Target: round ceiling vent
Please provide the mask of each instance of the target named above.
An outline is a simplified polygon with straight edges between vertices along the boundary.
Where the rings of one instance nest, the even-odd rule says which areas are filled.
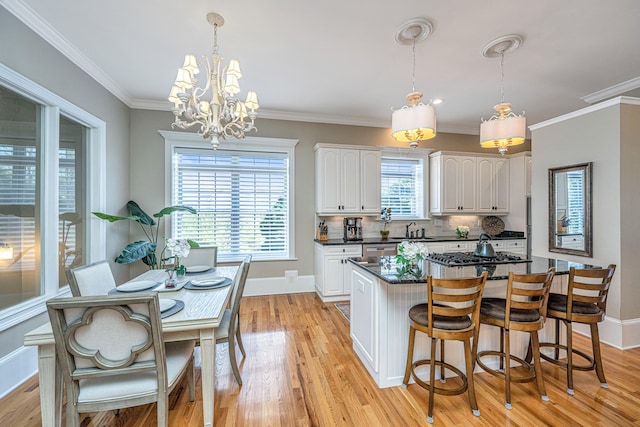
[[[498,57],[504,54],[508,54],[514,51],[519,48],[523,44],[524,38],[520,35],[516,34],[512,34],[499,37],[491,41],[484,46],[482,52],[484,57]]]
[[[395,32],[395,41],[402,45],[411,45],[414,41],[417,43],[426,39],[430,35],[433,30],[432,22],[424,18],[417,18],[408,21],[401,25]]]

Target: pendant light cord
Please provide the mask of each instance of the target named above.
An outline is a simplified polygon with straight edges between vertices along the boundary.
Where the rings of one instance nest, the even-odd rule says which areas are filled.
[[[413,40],[412,57],[413,55],[412,64],[412,92],[415,92],[415,47],[416,43],[415,36]]]
[[[504,51],[502,51],[501,54],[501,81],[500,83],[501,93],[500,104],[504,103]]]

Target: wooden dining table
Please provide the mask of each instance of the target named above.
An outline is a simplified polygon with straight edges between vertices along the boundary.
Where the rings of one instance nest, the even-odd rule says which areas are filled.
[[[205,272],[196,274],[187,274],[182,282],[178,284],[178,289],[172,290],[164,289],[164,281],[168,274],[162,270],[150,270],[133,280],[154,280],[161,284],[157,288],[160,298],[169,298],[184,301],[184,307],[181,311],[162,319],[163,335],[165,342],[190,340],[199,340],[201,356],[201,377],[204,426],[213,426],[214,416],[215,354],[215,330],[220,324],[226,307],[232,292],[233,284],[215,289],[190,290],[181,286],[189,281],[210,279],[221,276],[233,279],[238,271],[238,266],[219,266]],[[50,322],[25,334],[24,346],[38,346],[38,363],[42,426],[47,427],[61,427],[62,407],[62,376],[60,367],[56,357],[54,338]]]

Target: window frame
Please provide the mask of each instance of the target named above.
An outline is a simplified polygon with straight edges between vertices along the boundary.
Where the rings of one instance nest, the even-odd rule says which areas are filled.
[[[41,206],[47,206],[47,214],[42,217],[39,237],[41,241],[41,260],[39,278],[42,294],[0,311],[0,332],[1,332],[47,311],[45,301],[53,297],[70,295],[68,285],[60,288],[58,280],[58,178],[59,166],[58,151],[59,147],[60,115],[87,127],[87,148],[86,156],[88,173],[85,194],[87,202],[83,217],[89,220],[93,211],[104,211],[106,206],[106,123],[103,121],[8,67],[0,63],[0,85],[39,105],[41,114],[41,148],[40,179],[42,184],[40,194],[36,195]],[[86,240],[88,262],[106,258],[106,225],[99,221],[90,220],[88,226]]]
[[[261,262],[275,262],[295,260],[296,249],[295,242],[295,147],[300,140],[294,139],[255,137],[247,137],[242,140],[223,141],[218,147],[217,151],[264,152],[273,152],[286,153],[289,165],[288,176],[288,216],[289,220],[287,233],[289,252],[284,258],[261,258],[255,254],[253,260]],[[158,130],[165,141],[165,187],[165,205],[170,206],[173,202],[174,179],[173,156],[176,148],[204,148],[211,149],[211,144],[196,133]],[[218,256],[219,262],[237,262],[243,259],[245,255],[229,256],[221,256],[219,251]],[[173,230],[175,220],[172,216],[170,229]]]
[[[397,217],[393,219],[401,220],[426,220],[430,219],[429,198],[430,185],[429,178],[430,174],[429,169],[430,164],[429,159],[429,154],[434,150],[427,149],[415,148],[415,149],[391,147],[383,147],[381,155],[381,165],[385,158],[392,159],[411,159],[421,161],[423,170],[422,186],[423,190],[422,216],[408,217],[410,216]],[[381,199],[382,197],[382,170],[380,174],[381,184]],[[386,206],[380,206],[383,208]]]

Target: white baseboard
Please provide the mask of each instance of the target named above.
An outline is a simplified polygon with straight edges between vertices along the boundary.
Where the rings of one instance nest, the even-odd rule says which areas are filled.
[[[306,276],[298,276],[290,278],[284,277],[259,278],[247,279],[244,291],[243,296],[253,296],[296,293],[315,292],[314,278],[313,274]]]
[[[599,331],[600,341],[607,344],[622,350],[627,350],[640,347],[640,319],[621,320],[606,316],[604,322],[598,323]],[[573,330],[585,336],[590,336],[590,329],[588,325],[574,323]]]
[[[21,347],[10,353],[0,359],[0,398],[2,398],[32,376],[37,373],[38,368],[37,361],[37,351],[36,347]]]

